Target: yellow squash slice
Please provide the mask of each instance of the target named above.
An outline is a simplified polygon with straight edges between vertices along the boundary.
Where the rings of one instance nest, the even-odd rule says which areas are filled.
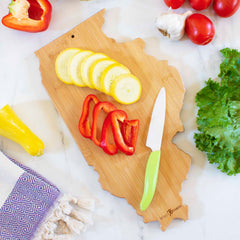
[[[69,64],[69,71],[70,77],[72,81],[75,85],[83,87],[86,86],[83,81],[81,75],[81,65],[83,61],[84,58],[94,53],[91,51],[81,51],[79,52],[78,52],[71,57]]]
[[[137,101],[140,97],[142,89],[141,83],[137,77],[131,74],[123,74],[116,78],[111,85],[110,92],[114,99],[119,102],[123,104],[131,104]]]
[[[91,83],[90,78],[90,69],[93,63],[97,60],[101,59],[105,59],[109,58],[104,54],[100,53],[93,53],[93,54],[84,58],[82,63],[81,66],[81,76],[83,81],[85,85],[91,88],[95,88],[94,87]]]
[[[105,92],[106,94],[110,94],[110,87],[113,81],[119,76],[123,74],[131,73],[130,72],[130,70],[126,67],[118,63],[115,63],[106,68],[103,72],[101,76],[100,82],[101,86],[101,90]]]
[[[55,70],[57,75],[60,80],[67,84],[73,84],[73,83],[70,77],[69,70],[69,62],[73,55],[81,51],[80,49],[76,48],[68,48],[64,50],[57,56],[57,58],[55,62]]]
[[[90,80],[92,84],[96,89],[101,91],[101,85],[100,81],[102,74],[107,67],[117,62],[111,59],[101,59],[96,61],[92,64],[92,65],[90,69]]]

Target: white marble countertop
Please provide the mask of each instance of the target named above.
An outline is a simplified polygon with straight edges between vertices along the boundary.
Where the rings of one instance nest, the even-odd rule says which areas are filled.
[[[0,24],[0,104],[9,103],[22,120],[45,142],[46,147],[44,155],[38,158],[34,158],[28,155],[21,147],[7,139],[0,137],[0,149],[12,157],[33,168],[64,190],[78,195],[91,196],[97,200],[97,208],[95,212],[95,224],[78,238],[83,240],[98,239],[132,240],[155,239],[174,240],[172,239],[197,240],[235,240],[240,239],[239,221],[240,209],[239,203],[240,199],[240,175],[231,177],[222,173],[213,165],[209,164],[204,154],[196,149],[193,140],[193,133],[196,128],[195,118],[196,110],[194,99],[197,91],[204,86],[204,81],[210,77],[214,78],[218,75],[221,58],[219,50],[225,47],[236,48],[240,49],[240,33],[239,29],[240,17],[240,10],[231,18],[224,19],[216,16],[211,8],[204,12],[214,21],[216,32],[214,40],[206,46],[198,46],[191,43],[186,36],[180,42],[172,42],[162,37],[153,24],[156,16],[168,10],[162,0],[93,0],[89,2],[82,2],[78,0],[51,0],[53,7],[53,14],[49,29],[41,33],[28,33],[11,30]],[[120,42],[140,37],[146,42],[146,52],[160,59],[167,60],[178,69],[184,83],[186,91],[181,117],[186,132],[177,134],[173,141],[182,149],[191,155],[192,163],[187,180],[183,183],[181,195],[184,203],[189,206],[189,220],[185,222],[181,220],[174,220],[166,231],[162,233],[158,221],[144,224],[142,219],[125,200],[113,196],[102,189],[98,181],[98,173],[88,166],[66,126],[41,83],[38,60],[33,52],[66,32],[102,8],[107,8],[103,29],[106,34]],[[8,13],[7,6],[11,0],[0,0],[0,18]],[[179,13],[189,8],[189,4],[185,3]]]

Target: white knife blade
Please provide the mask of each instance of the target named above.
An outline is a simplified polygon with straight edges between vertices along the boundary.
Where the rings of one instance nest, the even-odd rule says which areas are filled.
[[[165,120],[166,104],[166,92],[164,87],[162,87],[158,95],[153,108],[149,129],[147,138],[146,145],[154,151],[159,151],[161,147],[163,133]]]

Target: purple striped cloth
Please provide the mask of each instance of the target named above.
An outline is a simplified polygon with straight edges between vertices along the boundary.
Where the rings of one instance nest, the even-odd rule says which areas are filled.
[[[92,211],[94,207],[94,201],[91,199],[80,199],[61,193],[57,187],[40,175],[31,169],[18,163],[14,160],[7,157],[2,153],[0,151],[0,236],[0,240],[22,240],[41,239],[56,240],[65,239],[63,240],[73,239],[74,235],[86,230],[87,226],[93,223],[92,218]]]

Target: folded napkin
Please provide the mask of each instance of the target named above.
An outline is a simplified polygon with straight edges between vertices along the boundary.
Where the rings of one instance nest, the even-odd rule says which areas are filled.
[[[43,177],[31,169],[7,157],[0,151],[0,240],[28,240],[32,239],[41,240],[66,240],[73,239],[74,235],[86,230],[87,226],[93,223],[92,216],[92,211],[94,207],[94,200],[90,199],[80,199],[61,193],[59,189]]]

